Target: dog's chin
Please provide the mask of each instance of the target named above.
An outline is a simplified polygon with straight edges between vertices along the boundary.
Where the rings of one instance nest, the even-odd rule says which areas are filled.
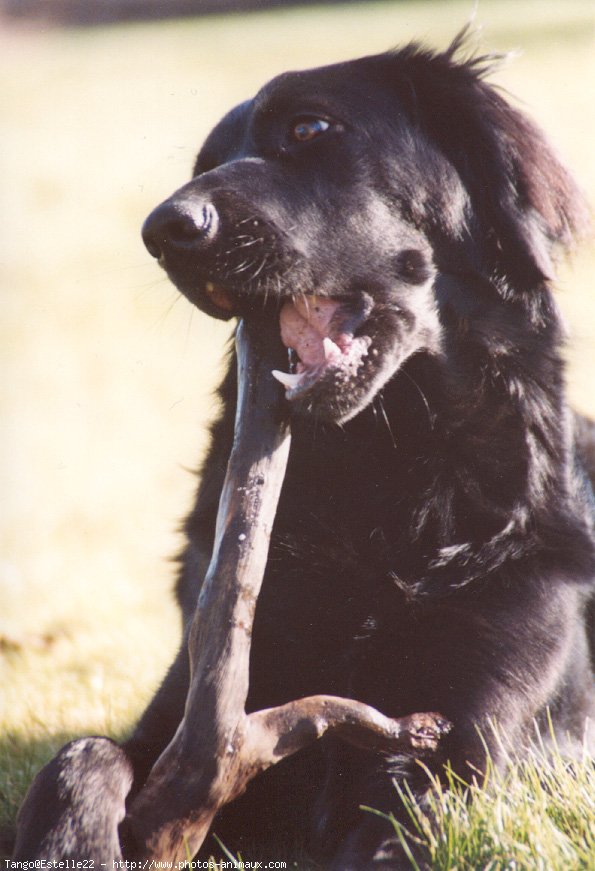
[[[330,366],[297,389],[285,390],[294,417],[313,418],[318,422],[343,424],[354,418],[370,405],[391,379],[396,376],[412,352],[403,346],[397,335],[390,336],[385,332],[380,336],[365,336],[366,349],[356,365]]]
[[[364,359],[356,369],[345,368],[333,366],[301,388],[287,391],[286,396],[291,405],[292,415],[299,417],[313,417],[319,422],[343,424],[353,418],[372,402],[374,397],[393,372],[388,372],[386,378],[379,377],[380,372],[376,371],[370,360]]]

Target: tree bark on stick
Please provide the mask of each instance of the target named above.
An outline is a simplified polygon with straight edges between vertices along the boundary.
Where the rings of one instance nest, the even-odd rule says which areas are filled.
[[[288,457],[290,436],[283,390],[271,375],[271,362],[260,325],[244,321],[239,324],[236,340],[238,363],[238,398],[234,442],[220,501],[212,559],[200,595],[189,638],[191,677],[185,715],[174,737],[156,763],[146,783],[132,805],[127,818],[127,829],[135,845],[135,858],[150,858],[181,862],[198,851],[218,810],[243,792],[249,781],[258,773],[313,742],[330,729],[356,745],[388,751],[406,748],[433,750],[449,725],[437,714],[417,714],[398,720],[387,718],[374,709],[356,701],[328,696],[313,696],[247,715],[245,709],[248,692],[250,647],[254,612],[266,565],[269,542]]]

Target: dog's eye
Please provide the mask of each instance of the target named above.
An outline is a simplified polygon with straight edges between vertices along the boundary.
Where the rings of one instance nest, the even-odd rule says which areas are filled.
[[[295,123],[291,129],[291,135],[294,140],[298,142],[307,142],[326,132],[330,127],[330,123],[322,118],[302,118]]]

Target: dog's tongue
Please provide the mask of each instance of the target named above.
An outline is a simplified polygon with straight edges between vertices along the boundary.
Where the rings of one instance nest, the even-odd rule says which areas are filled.
[[[339,305],[337,301],[320,297],[308,296],[293,302],[286,302],[280,313],[280,322],[281,338],[285,346],[295,351],[304,367],[314,369],[341,357],[341,350],[330,337],[330,327],[331,321]]]

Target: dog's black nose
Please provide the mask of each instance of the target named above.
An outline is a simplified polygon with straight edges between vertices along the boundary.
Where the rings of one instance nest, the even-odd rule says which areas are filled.
[[[170,199],[155,208],[145,221],[142,230],[142,238],[151,256],[160,259],[169,252],[193,250],[210,239],[216,234],[218,225],[218,214],[212,203],[186,201],[180,202]]]

